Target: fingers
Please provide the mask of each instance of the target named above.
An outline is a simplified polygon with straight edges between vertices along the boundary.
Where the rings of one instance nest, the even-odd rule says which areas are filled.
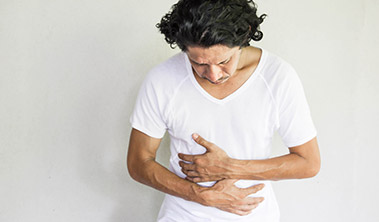
[[[181,171],[187,176],[186,180],[187,179],[193,182],[199,182],[202,180],[198,177],[200,176],[198,172],[196,170],[196,166],[194,164],[188,163],[182,162],[184,161],[179,161],[179,165],[181,166]]]
[[[214,181],[216,180],[209,178],[205,177],[199,178],[201,177],[195,177],[187,176],[185,179],[195,183],[202,182],[209,182]]]
[[[194,171],[195,169],[196,168],[194,164],[190,163],[186,163],[182,161],[179,161],[179,166],[180,164],[181,168],[187,171]]]
[[[237,206],[236,209],[241,210],[239,211],[251,212],[251,210],[255,209],[258,205],[260,203],[256,203],[254,204],[246,204]]]
[[[197,172],[193,171],[187,171],[182,169],[182,171],[187,177],[191,177],[193,179],[199,176]]]
[[[239,188],[244,192],[245,196],[249,196],[248,195],[256,193],[264,188],[265,185],[262,183],[263,184],[259,184],[246,188]]]
[[[231,211],[228,211],[242,216],[244,215],[247,215],[251,213],[264,199],[263,197],[250,197],[243,199],[238,205],[234,205],[233,208],[230,208]]]
[[[242,216],[250,214],[255,208],[257,208],[260,203],[261,202],[256,202],[258,203],[251,204],[247,204],[235,205],[228,207],[219,207],[219,209]]]
[[[252,210],[249,211],[237,210],[234,209],[229,212],[236,214],[240,216],[244,216],[250,214]]]
[[[194,162],[195,156],[196,155],[190,155],[179,153],[178,156],[179,158],[185,161],[190,162]]]
[[[255,204],[251,205],[243,205],[239,208],[241,209],[236,210],[236,214],[241,215],[239,216],[244,216],[250,214],[258,205],[259,204]]]
[[[193,182],[202,182],[205,178],[202,179],[198,177],[200,176],[199,174],[196,170],[196,166],[195,165],[190,163],[186,163],[182,161],[179,161],[179,165],[181,166],[181,171],[187,176],[186,179]]]
[[[195,142],[207,149],[209,152],[213,143],[207,141],[199,135],[197,133],[193,133],[195,134],[192,134],[192,138],[193,138]],[[181,159],[188,162],[194,162],[196,156],[201,156],[199,155],[191,155],[179,153],[178,155],[180,159]]]
[[[242,203],[249,205],[257,205],[264,201],[264,197],[248,197],[244,199]]]
[[[182,161],[179,161],[179,164],[181,168],[181,171],[187,176],[186,179],[192,182],[196,182],[195,183],[199,182],[216,181],[221,179],[223,178],[217,177],[210,177],[205,174],[203,170],[194,164],[190,163],[186,163]],[[200,173],[203,172],[203,174]]]

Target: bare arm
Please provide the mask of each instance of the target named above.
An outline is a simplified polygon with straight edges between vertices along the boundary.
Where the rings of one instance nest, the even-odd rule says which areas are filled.
[[[128,170],[132,178],[137,181],[152,187],[163,192],[208,206],[216,207],[222,210],[241,215],[249,214],[259,203],[263,201],[263,198],[253,198],[247,196],[260,190],[263,186],[259,185],[244,189],[241,189],[234,186],[235,180],[226,179],[219,182],[209,188],[200,186],[194,183],[179,177],[155,161],[156,153],[160,143],[160,139],[153,138],[137,130],[133,129],[131,133],[127,161]]]
[[[199,136],[198,138],[194,137],[195,141],[206,148],[207,152],[201,155],[189,155],[179,154],[180,158],[191,163],[180,162],[183,172],[187,175],[187,179],[195,182],[219,180],[224,178],[262,180],[273,180],[306,178],[315,176],[319,172],[320,166],[320,156],[316,137],[304,144],[299,146],[289,148],[290,153],[279,157],[263,160],[243,160],[233,159],[227,156],[225,152],[214,144],[207,141]]]
[[[194,198],[196,184],[187,181],[180,178],[155,161],[156,156],[156,152],[162,139],[150,137],[140,131],[133,129],[130,137],[127,161],[128,170],[131,177],[137,181],[166,193],[184,198],[184,199],[194,201],[193,196]]]

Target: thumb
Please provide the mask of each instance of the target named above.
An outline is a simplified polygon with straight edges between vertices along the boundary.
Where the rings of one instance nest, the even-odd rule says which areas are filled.
[[[254,194],[261,190],[265,187],[265,184],[263,183],[255,185],[254,185],[250,187],[244,188],[240,188],[240,190],[242,190],[245,194],[247,196],[251,194]]]
[[[195,133],[191,135],[193,136],[192,137],[195,142],[200,145],[207,149],[209,152],[211,149],[211,147],[212,143],[206,140],[199,135],[200,134]]]

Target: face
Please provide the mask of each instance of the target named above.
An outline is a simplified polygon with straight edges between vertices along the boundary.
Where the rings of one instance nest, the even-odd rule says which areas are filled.
[[[207,80],[211,83],[216,85],[221,84],[227,81],[236,72],[241,52],[240,47],[236,47],[230,48],[226,46],[222,45],[216,45],[208,48],[200,47],[187,47],[187,54],[195,74],[201,78]]]

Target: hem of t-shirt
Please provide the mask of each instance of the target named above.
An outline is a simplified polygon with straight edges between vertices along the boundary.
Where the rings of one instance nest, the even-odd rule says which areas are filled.
[[[133,128],[149,136],[154,138],[159,139],[163,138],[163,137],[165,133],[166,132],[161,133],[158,133],[147,130],[143,127],[137,124],[133,123],[132,124],[132,128]]]
[[[287,142],[285,143],[287,147],[293,147],[305,144],[307,142],[308,142],[317,136],[317,131],[314,132],[308,136],[298,140],[294,141]]]

